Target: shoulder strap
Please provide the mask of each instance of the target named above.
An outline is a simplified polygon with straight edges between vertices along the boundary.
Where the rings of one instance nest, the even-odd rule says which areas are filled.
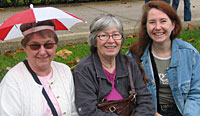
[[[131,87],[132,93],[136,93],[135,90],[134,82],[133,81],[131,68],[130,63],[128,57],[129,56],[124,55],[126,62],[128,66],[129,78]]]
[[[156,83],[156,87],[157,101],[157,108],[158,112],[159,112],[161,108],[160,109],[159,100],[159,83],[160,85],[158,73],[155,61],[151,50],[151,46],[150,45],[149,50],[150,56],[153,70],[154,74],[154,76]]]
[[[58,115],[55,108],[50,99],[44,88],[43,87],[42,92],[52,112],[53,116],[58,116]],[[27,69],[28,69],[36,83],[38,83],[38,84],[42,85],[39,79],[36,74],[31,68],[29,65],[27,60],[25,60],[23,61]]]

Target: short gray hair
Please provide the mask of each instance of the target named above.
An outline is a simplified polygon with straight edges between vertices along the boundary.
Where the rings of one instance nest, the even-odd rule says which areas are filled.
[[[95,48],[96,40],[97,35],[99,32],[112,27],[115,26],[116,26],[116,27],[119,31],[122,36],[122,38],[123,40],[121,41],[124,41],[125,37],[124,36],[124,31],[123,26],[120,20],[119,20],[114,16],[111,14],[103,14],[105,15],[101,15],[95,18],[92,22],[90,26],[90,32],[88,40],[88,43],[90,47],[91,51],[94,51],[91,49]],[[123,44],[123,42],[121,43]]]

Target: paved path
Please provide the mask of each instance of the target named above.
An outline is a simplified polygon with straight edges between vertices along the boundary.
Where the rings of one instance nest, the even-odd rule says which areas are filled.
[[[77,16],[87,21],[89,23],[81,23],[77,24],[71,28],[71,32],[65,31],[61,31],[57,32],[61,41],[59,45],[63,45],[67,43],[78,43],[85,42],[87,39],[88,34],[89,30],[89,25],[93,19],[97,16],[101,14],[110,13],[114,15],[121,20],[124,26],[126,34],[135,33],[137,32],[138,23],[140,20],[142,12],[142,7],[144,3],[144,0],[127,0],[126,4],[122,4],[118,1],[93,2],[89,3],[66,4],[62,5],[50,5],[52,6],[64,10]],[[6,8],[5,11],[0,11],[0,24],[15,13],[28,9],[28,7],[22,7],[18,8]],[[191,0],[192,21],[192,22],[196,22],[200,21],[200,1],[198,0]],[[10,49],[14,49],[19,48],[20,44],[19,43],[20,39],[11,41],[7,41],[9,42],[3,41],[2,43],[0,40],[0,47],[1,53],[6,48]],[[184,4],[182,0],[180,0],[180,2],[178,10],[178,14],[180,17],[183,22],[184,9],[183,11]],[[1,44],[4,43],[4,45]],[[38,7],[40,6],[35,6]]]

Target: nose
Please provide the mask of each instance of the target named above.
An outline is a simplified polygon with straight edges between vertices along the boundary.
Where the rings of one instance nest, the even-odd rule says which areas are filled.
[[[41,55],[46,54],[46,48],[45,50],[44,45],[41,45],[40,49],[39,50],[39,54]]]
[[[115,42],[115,40],[114,40],[112,35],[109,35],[109,38],[107,42]]]
[[[156,29],[161,29],[161,24],[160,23],[156,23],[155,28]]]

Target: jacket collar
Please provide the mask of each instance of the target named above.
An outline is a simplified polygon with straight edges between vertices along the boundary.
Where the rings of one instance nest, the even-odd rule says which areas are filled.
[[[171,62],[170,67],[176,67],[180,64],[180,60],[178,59],[180,59],[179,46],[177,40],[178,39],[174,39],[172,42],[172,51]]]
[[[128,75],[127,69],[128,70],[125,63],[125,60],[122,54],[120,52],[116,57],[116,78],[124,77]],[[105,79],[107,78],[103,70],[102,65],[102,64],[98,55],[96,51],[94,54],[93,52],[93,56],[94,66],[96,70],[97,75],[97,79],[98,77],[102,78],[106,78]]]
[[[173,41],[172,39],[172,51],[171,60],[170,67],[176,67],[180,64],[180,60],[178,59],[180,59],[180,55],[178,51],[179,47],[177,40],[178,39],[174,39]],[[150,45],[151,44],[148,44],[145,50],[143,56],[142,54],[141,60],[144,62],[146,62],[146,59],[147,61],[150,57],[149,49]]]

